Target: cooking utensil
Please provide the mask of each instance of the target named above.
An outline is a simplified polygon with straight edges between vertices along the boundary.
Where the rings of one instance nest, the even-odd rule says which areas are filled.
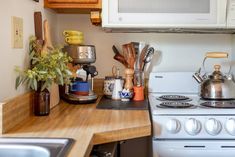
[[[112,49],[115,54],[115,56],[113,58],[118,61],[126,67],[127,67],[127,63],[123,55],[121,55],[115,46],[114,44],[112,47]]]
[[[145,65],[151,61],[154,53],[154,49],[155,48],[151,47],[147,50],[147,52],[143,60],[143,64],[144,62],[142,69],[143,72],[145,68]]]
[[[136,57],[134,45],[131,43],[127,44],[125,44],[122,46],[123,50],[123,55],[128,65],[128,68],[134,69],[135,57]]]
[[[140,54],[139,53],[139,42],[131,42],[133,45],[135,49],[136,55]]]
[[[219,65],[215,65],[214,68],[215,69],[213,73],[207,77],[205,73],[203,77],[200,76],[200,68],[198,72],[196,72],[193,76],[200,84],[200,96],[205,99],[213,99],[213,100],[217,99],[221,100],[226,99],[235,99],[235,84],[233,81],[231,73],[230,75],[231,65],[230,67],[229,74],[227,75],[223,75],[220,70],[221,66]],[[209,58],[228,58],[228,53],[221,52],[218,52],[214,53],[207,53],[204,59],[203,63],[203,67],[205,70],[204,64],[206,59]]]
[[[95,46],[91,45],[67,45],[66,47],[65,45],[63,51],[68,53],[69,56],[73,59],[73,63],[76,64],[87,64],[94,63],[96,61],[96,57]]]
[[[143,66],[143,62],[144,58],[146,55],[149,45],[145,45],[143,49],[141,51],[139,59],[139,65],[138,69],[140,69],[140,71]]]

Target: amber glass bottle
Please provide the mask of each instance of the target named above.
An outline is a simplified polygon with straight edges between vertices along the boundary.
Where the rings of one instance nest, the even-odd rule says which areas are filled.
[[[33,107],[34,113],[36,116],[44,116],[49,115],[50,111],[50,94],[48,90],[46,89],[45,88],[42,92],[40,88],[36,91],[35,90],[34,99],[34,103]]]

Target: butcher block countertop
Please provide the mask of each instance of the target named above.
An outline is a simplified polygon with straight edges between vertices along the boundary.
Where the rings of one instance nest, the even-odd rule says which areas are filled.
[[[76,140],[76,141],[68,155],[70,157],[84,157],[89,156],[92,146],[96,144],[100,144],[129,139],[140,137],[149,136],[151,133],[151,124],[148,110],[104,110],[96,109],[96,104],[78,105],[74,105],[61,101],[59,105],[52,109],[49,116],[42,117],[38,117],[34,116],[26,120],[25,120],[23,124],[18,125],[6,133],[1,136],[6,137],[59,137],[72,138]]]

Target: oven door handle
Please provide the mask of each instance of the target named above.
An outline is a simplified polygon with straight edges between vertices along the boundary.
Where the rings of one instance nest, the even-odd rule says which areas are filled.
[[[216,157],[220,157],[224,156],[229,157],[235,157],[235,140],[153,140],[153,157],[159,157],[157,156],[164,157],[206,157],[211,156]]]

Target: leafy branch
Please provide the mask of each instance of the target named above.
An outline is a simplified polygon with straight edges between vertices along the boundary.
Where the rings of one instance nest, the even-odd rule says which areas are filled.
[[[72,60],[67,54],[62,52],[60,48],[56,48],[50,51],[45,55],[41,56],[37,51],[39,48],[35,37],[31,37],[30,40],[29,51],[30,61],[32,65],[30,68],[22,71],[17,66],[15,70],[19,73],[19,75],[16,79],[15,87],[16,89],[18,88],[20,84],[26,84],[28,89],[29,88],[36,91],[40,87],[42,91],[46,88],[49,89],[53,82],[59,85],[67,84],[71,83],[70,82],[71,73],[67,66],[68,63],[72,61]]]

